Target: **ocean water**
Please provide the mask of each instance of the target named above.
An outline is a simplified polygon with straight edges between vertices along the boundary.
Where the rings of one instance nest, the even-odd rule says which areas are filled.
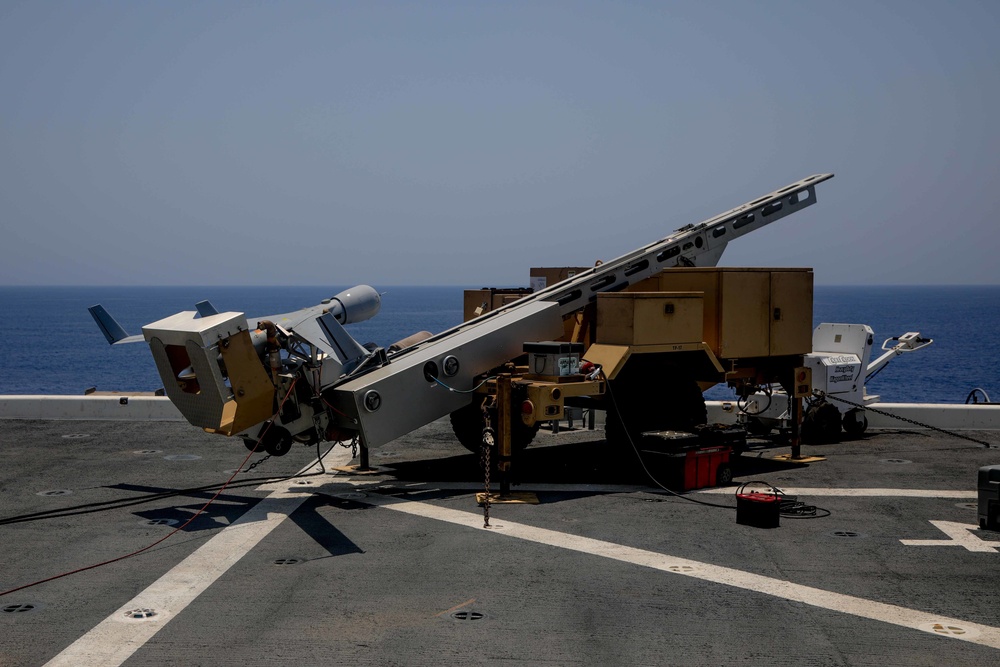
[[[162,386],[145,343],[109,347],[87,311],[88,306],[101,302],[131,334],[141,333],[141,326],[182,310],[193,310],[195,302],[208,298],[221,311],[242,311],[253,317],[290,311],[317,303],[345,287],[0,287],[0,394],[81,394],[91,386],[103,391],[151,391]],[[877,347],[886,338],[915,330],[936,341],[929,348],[897,358],[868,384],[868,392],[880,394],[885,401],[962,403],[974,387],[986,389],[993,401],[1000,401],[1000,336],[1000,286],[816,286],[814,298],[814,322],[866,323],[874,329]],[[381,312],[372,320],[347,327],[356,339],[385,346],[421,329],[437,333],[462,322],[463,287],[377,287],[384,292]],[[713,399],[729,397],[728,390],[717,387],[710,392]]]

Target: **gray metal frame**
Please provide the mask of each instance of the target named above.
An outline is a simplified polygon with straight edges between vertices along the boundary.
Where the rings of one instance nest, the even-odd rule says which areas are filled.
[[[348,380],[333,390],[331,403],[342,414],[334,420],[340,425],[360,432],[363,444],[375,448],[468,404],[472,397],[467,393],[454,393],[424,378],[424,364],[435,361],[439,370],[445,356],[455,356],[462,366],[457,378],[449,378],[449,386],[468,392],[475,377],[520,355],[523,343],[556,338],[563,334],[562,318],[588,305],[602,292],[620,291],[667,268],[680,265],[715,266],[728,242],[815,203],[815,185],[831,178],[833,174],[818,174],[799,181],[698,224],[685,226],[667,237],[490,312],[389,356],[389,364]]]

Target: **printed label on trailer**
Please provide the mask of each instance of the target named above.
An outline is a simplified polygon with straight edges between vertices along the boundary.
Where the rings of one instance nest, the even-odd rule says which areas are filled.
[[[839,355],[823,359],[823,364],[826,371],[826,391],[830,393],[851,391],[861,376],[861,366],[860,359],[855,355]]]

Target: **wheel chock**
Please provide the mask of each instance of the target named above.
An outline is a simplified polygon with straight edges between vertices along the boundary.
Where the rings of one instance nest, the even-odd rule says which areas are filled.
[[[536,505],[540,503],[536,493],[530,492],[514,492],[506,494],[495,493],[491,492],[489,495],[489,500],[490,504],[527,504]],[[477,493],[476,498],[477,504],[481,506],[486,502],[486,493]]]
[[[336,471],[354,475],[369,475],[382,474],[383,470],[379,468],[373,467],[362,468],[360,465],[350,465],[346,466],[341,466],[330,468]]]
[[[821,461],[826,461],[826,456],[804,456],[794,457],[790,454],[782,454],[771,457],[773,460],[794,463],[809,463]]]

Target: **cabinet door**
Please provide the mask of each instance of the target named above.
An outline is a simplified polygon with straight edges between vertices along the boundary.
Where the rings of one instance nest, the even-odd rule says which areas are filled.
[[[773,356],[806,354],[812,351],[813,310],[813,272],[805,270],[791,270],[771,272],[770,353]]]
[[[720,273],[718,269],[712,268],[669,268],[659,273],[659,290],[666,292],[703,292],[703,320],[702,341],[707,343],[714,353],[719,356],[720,337],[719,326],[719,295]]]
[[[770,288],[770,273],[764,270],[721,271],[722,285],[719,308],[719,357],[732,359],[767,356],[769,352]]]

